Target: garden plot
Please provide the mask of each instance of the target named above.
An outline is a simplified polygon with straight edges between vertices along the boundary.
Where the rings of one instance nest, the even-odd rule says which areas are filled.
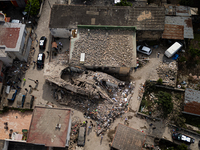
[[[183,106],[183,97],[184,93],[165,89],[156,87],[155,84],[147,80],[144,86],[145,91],[144,92],[143,97],[141,102],[139,111],[148,115],[149,115],[154,118],[161,118],[168,119],[166,120],[173,122],[171,123],[179,124],[185,121],[180,118],[180,117]]]

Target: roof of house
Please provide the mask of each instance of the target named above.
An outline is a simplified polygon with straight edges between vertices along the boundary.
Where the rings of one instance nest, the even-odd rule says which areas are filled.
[[[169,16],[171,15],[174,16],[172,15],[181,16],[191,16],[191,8],[188,6],[178,6],[171,4],[164,4],[164,6],[166,9],[165,10],[165,14]]]
[[[175,25],[179,25],[184,26],[184,38],[186,38],[193,39],[194,37],[193,30],[192,21],[191,17],[174,16],[166,16],[165,19],[165,24]],[[178,32],[178,31],[179,30],[175,31]]]
[[[17,43],[18,38],[19,36],[20,28],[4,28],[1,33],[0,36],[0,45],[4,45],[9,48],[15,48]]]
[[[185,101],[184,112],[189,114],[198,115],[200,116],[200,91],[192,89],[186,88],[185,93]]]
[[[19,51],[20,47],[23,34],[25,29],[25,25],[20,23],[5,23],[2,25],[0,25],[0,48],[4,48],[6,52],[7,51]]]
[[[141,150],[143,145],[146,138],[146,134],[141,132],[137,130],[124,125],[119,123],[116,130],[112,143],[112,147],[118,150]]]
[[[49,27],[52,28],[65,28],[70,29],[77,28],[77,25],[100,25],[123,26],[136,26],[137,30],[164,30],[165,11],[164,7],[143,7],[115,6],[111,7],[107,6],[87,6],[67,5],[53,5],[51,12]]]
[[[70,56],[70,64],[77,65],[79,65],[83,63],[85,66],[94,66],[115,67],[135,67],[136,65],[136,35],[134,30],[125,29],[125,28],[112,29],[98,28],[94,29],[82,28],[78,28],[78,33],[77,38],[75,38],[71,39]],[[80,61],[81,55],[82,52],[85,57],[84,60]]]
[[[165,24],[165,28],[163,33],[162,36],[163,39],[173,39],[184,40],[184,26],[182,25]]]
[[[51,147],[65,147],[67,142],[67,135],[70,134],[70,123],[71,117],[70,119],[71,114],[71,110],[69,109],[52,108],[42,107],[36,106],[33,112],[32,120],[30,126],[27,141],[29,143],[39,144]],[[56,129],[56,128],[58,124],[62,125],[60,129]]]
[[[27,129],[29,128],[32,116],[32,112],[30,111],[31,112],[26,112],[26,115],[23,115],[25,114],[17,110],[9,110],[8,112],[1,114],[0,115],[0,119],[1,117],[0,122],[1,126],[0,127],[0,139],[9,139],[10,128],[11,130],[12,128],[13,132],[16,132],[21,133],[22,131],[22,129]],[[9,130],[5,130],[4,125],[5,122],[9,123],[8,124]],[[6,100],[8,101],[7,98]]]

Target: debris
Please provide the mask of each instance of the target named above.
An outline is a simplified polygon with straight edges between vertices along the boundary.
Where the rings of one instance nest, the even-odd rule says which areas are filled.
[[[161,65],[157,68],[157,72],[159,76],[159,79],[160,77],[163,81],[163,85],[171,86],[174,87],[176,86],[177,70],[178,70],[176,62],[175,61],[168,64],[169,63],[161,63]]]

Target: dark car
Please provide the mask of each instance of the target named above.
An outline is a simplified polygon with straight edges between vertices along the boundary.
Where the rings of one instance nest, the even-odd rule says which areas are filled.
[[[40,68],[38,69],[42,68],[42,70],[44,66],[45,54],[44,53],[40,53],[38,54],[37,63],[37,68]]]
[[[172,138],[175,140],[183,141],[184,142],[188,143],[188,144],[196,142],[194,141],[196,140],[192,138],[183,134],[174,132],[172,135]]]
[[[40,50],[45,50],[46,46],[47,38],[44,36],[43,36],[40,38],[39,45]]]

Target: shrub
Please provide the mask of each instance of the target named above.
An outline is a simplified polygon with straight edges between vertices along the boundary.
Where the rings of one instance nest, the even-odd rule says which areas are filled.
[[[157,81],[158,86],[159,85],[162,85],[163,83],[163,81],[160,77]]]
[[[158,100],[154,102],[158,103],[162,108],[164,117],[166,118],[169,113],[171,113],[171,112],[173,109],[172,97],[171,96],[169,93],[161,91],[159,91],[157,95],[158,99]]]
[[[190,51],[189,51],[192,57],[199,56],[200,56],[200,50],[192,48],[191,47]]]
[[[179,61],[182,62],[187,61],[187,60],[184,56],[180,58]]]
[[[146,106],[147,104],[147,102],[144,97],[141,102],[141,106]]]

